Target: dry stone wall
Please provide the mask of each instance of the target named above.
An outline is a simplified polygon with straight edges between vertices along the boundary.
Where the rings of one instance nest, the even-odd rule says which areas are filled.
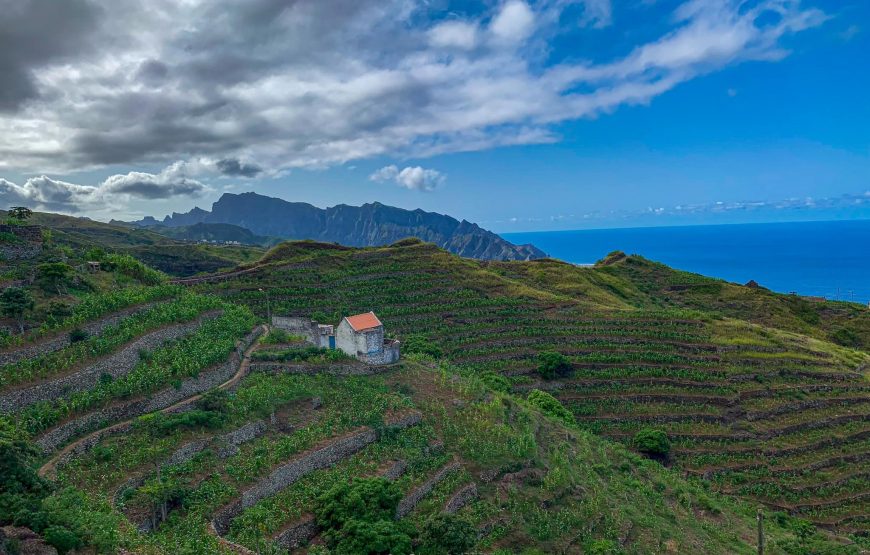
[[[355,432],[330,442],[321,448],[315,449],[279,467],[252,487],[242,493],[238,499],[216,512],[211,524],[220,537],[226,534],[232,521],[246,509],[288,487],[309,473],[332,466],[358,452],[378,439],[378,433],[370,428],[363,428]],[[386,424],[390,429],[402,429],[418,424],[422,415],[418,412],[413,412]],[[404,472],[405,466],[401,466],[398,475]]]
[[[232,521],[244,510],[264,499],[275,494],[310,473],[331,466],[361,450],[377,440],[377,433],[368,427],[345,437],[331,442],[325,446],[310,452],[276,469],[268,476],[249,489],[243,492],[239,499],[219,511],[215,516],[212,523],[216,531],[222,536],[226,534]]]
[[[101,359],[79,371],[45,383],[12,391],[0,396],[0,412],[9,412],[21,409],[42,401],[50,401],[68,395],[94,388],[99,382],[103,375],[108,375],[115,379],[126,376],[141,362],[140,351],[151,351],[170,341],[179,339],[195,332],[205,320],[212,319],[220,315],[222,311],[211,311],[194,321],[163,328],[141,336],[118,351]]]
[[[251,371],[261,372],[275,374],[283,373],[308,375],[327,374],[339,376],[363,376],[372,375],[388,370],[383,367],[358,364],[340,364],[318,365],[299,364],[274,362],[251,363]]]
[[[184,399],[216,387],[229,380],[238,370],[244,352],[263,331],[259,326],[238,343],[230,358],[225,362],[211,369],[202,372],[199,376],[183,381],[179,387],[168,387],[158,392],[149,398],[139,399],[103,408],[71,420],[49,431],[38,438],[35,443],[46,454],[51,453],[74,437],[98,427],[103,423],[129,419],[151,412],[164,409]]]
[[[456,512],[478,497],[477,485],[474,483],[470,483],[457,490],[445,505],[444,512],[451,514]]]
[[[314,518],[312,515],[307,515],[296,522],[273,538],[273,541],[279,546],[288,550],[292,550],[300,547],[311,541],[317,534],[319,530]]]
[[[447,464],[426,481],[415,489],[401,500],[396,511],[396,520],[400,519],[406,516],[443,480],[452,472],[458,470],[461,465],[457,462]]]
[[[12,364],[25,359],[44,355],[62,349],[70,344],[69,333],[65,332],[52,338],[40,341],[37,343],[0,353],[0,365]],[[153,307],[157,303],[148,303],[148,304],[131,307],[115,313],[103,319],[83,325],[81,329],[91,335],[99,335],[106,328],[114,325],[131,315],[139,312],[143,312]]]

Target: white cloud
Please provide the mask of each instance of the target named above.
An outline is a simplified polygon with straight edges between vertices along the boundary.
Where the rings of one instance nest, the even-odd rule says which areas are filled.
[[[626,54],[596,61],[576,61],[585,52],[571,53],[570,61],[549,58],[554,37],[568,30],[610,23],[609,0],[506,0],[487,12],[444,22],[423,0],[170,1],[143,3],[119,0],[78,14],[79,30],[43,57],[27,54],[25,40],[0,49],[0,67],[28,77],[0,94],[0,167],[27,174],[64,172],[109,166],[166,164],[179,159],[189,159],[187,178],[202,173],[254,179],[299,167],[325,167],[377,156],[421,157],[442,153],[486,149],[504,145],[554,142],[554,124],[609,112],[623,105],[645,103],[696,76],[747,60],[776,60],[787,54],[780,39],[824,21],[821,11],[803,8],[797,0],[689,0],[680,5],[657,38],[637,45]],[[36,12],[19,21],[16,12],[0,21],[0,33],[26,24],[48,38],[58,34],[74,14],[60,18]],[[135,182],[144,191],[151,182],[136,175],[111,181],[116,188]],[[172,190],[157,184],[150,192]]]
[[[22,205],[37,209],[74,213],[84,210],[95,212],[116,209],[118,204],[126,204],[133,200],[150,200],[183,197],[198,197],[211,189],[201,182],[187,176],[186,166],[185,162],[176,162],[157,174],[138,172],[112,175],[97,185],[83,185],[50,178],[44,175],[27,179],[22,186],[0,177],[0,204],[5,206]]]
[[[429,40],[431,45],[438,48],[454,48],[466,50],[471,50],[476,46],[478,29],[476,24],[463,21],[447,21],[433,27],[429,32]]]
[[[388,165],[376,171],[370,175],[370,180],[379,182],[392,181],[405,188],[412,190],[428,192],[434,190],[445,182],[446,176],[436,170],[423,168],[419,166],[411,167],[406,167],[400,171],[396,165]]]
[[[520,42],[528,38],[534,30],[535,22],[535,16],[532,10],[526,2],[522,0],[508,0],[493,19],[489,28],[492,33],[500,40],[507,42]]]

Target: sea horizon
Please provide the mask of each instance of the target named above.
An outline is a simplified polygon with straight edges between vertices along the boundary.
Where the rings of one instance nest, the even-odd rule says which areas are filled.
[[[500,233],[502,237],[516,244],[532,243],[552,257],[578,265],[593,264],[611,251],[618,250],[637,255],[683,270],[742,284],[752,280],[773,291],[869,304],[870,297],[870,219],[783,222],[708,224],[608,228]]]

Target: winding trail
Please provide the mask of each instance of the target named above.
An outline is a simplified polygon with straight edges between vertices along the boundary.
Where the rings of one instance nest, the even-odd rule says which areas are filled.
[[[57,462],[64,459],[79,446],[96,437],[98,438],[116,431],[123,431],[129,428],[137,418],[132,418],[92,432],[71,443],[58,452],[39,468],[38,473],[40,477],[54,478]],[[234,386],[249,373],[250,361],[250,356],[259,344],[261,338],[257,338],[244,352],[238,371],[227,381],[219,385],[218,389],[226,390]],[[158,411],[165,414],[171,413],[200,399],[205,394],[201,393],[182,400]],[[263,335],[268,332],[268,326],[262,325]]]

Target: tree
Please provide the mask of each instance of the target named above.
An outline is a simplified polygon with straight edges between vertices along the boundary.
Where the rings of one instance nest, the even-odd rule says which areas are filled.
[[[650,428],[644,428],[637,432],[634,438],[634,445],[640,451],[652,455],[665,457],[669,454],[670,448],[670,442],[668,436],[664,431]]]
[[[70,276],[74,271],[72,267],[65,263],[61,262],[41,263],[37,268],[37,278],[43,288],[52,288],[56,290],[58,294],[62,294],[61,290],[61,286],[67,282]]]
[[[356,478],[349,483],[337,484],[317,499],[314,513],[317,524],[324,530],[323,535],[329,547],[336,553],[359,554],[382,554],[390,553],[396,555],[411,553],[411,539],[408,527],[394,520],[397,507],[402,495],[397,486],[392,482],[380,477],[374,478]]]
[[[466,520],[454,514],[440,513],[431,517],[424,523],[421,533],[422,546],[419,553],[435,555],[445,554],[452,555],[461,555],[470,551],[477,542],[477,530]]]
[[[27,220],[32,216],[32,212],[29,208],[20,206],[10,207],[8,211],[8,217],[18,221],[23,222]]]
[[[547,351],[539,354],[538,359],[539,365],[538,370],[540,374],[544,379],[549,380],[559,377],[563,377],[570,374],[573,368],[569,359],[563,355],[557,352]]]
[[[15,319],[18,324],[20,333],[24,333],[24,315],[34,308],[34,300],[31,294],[25,289],[18,287],[7,287],[0,295],[0,312],[6,316]]]

